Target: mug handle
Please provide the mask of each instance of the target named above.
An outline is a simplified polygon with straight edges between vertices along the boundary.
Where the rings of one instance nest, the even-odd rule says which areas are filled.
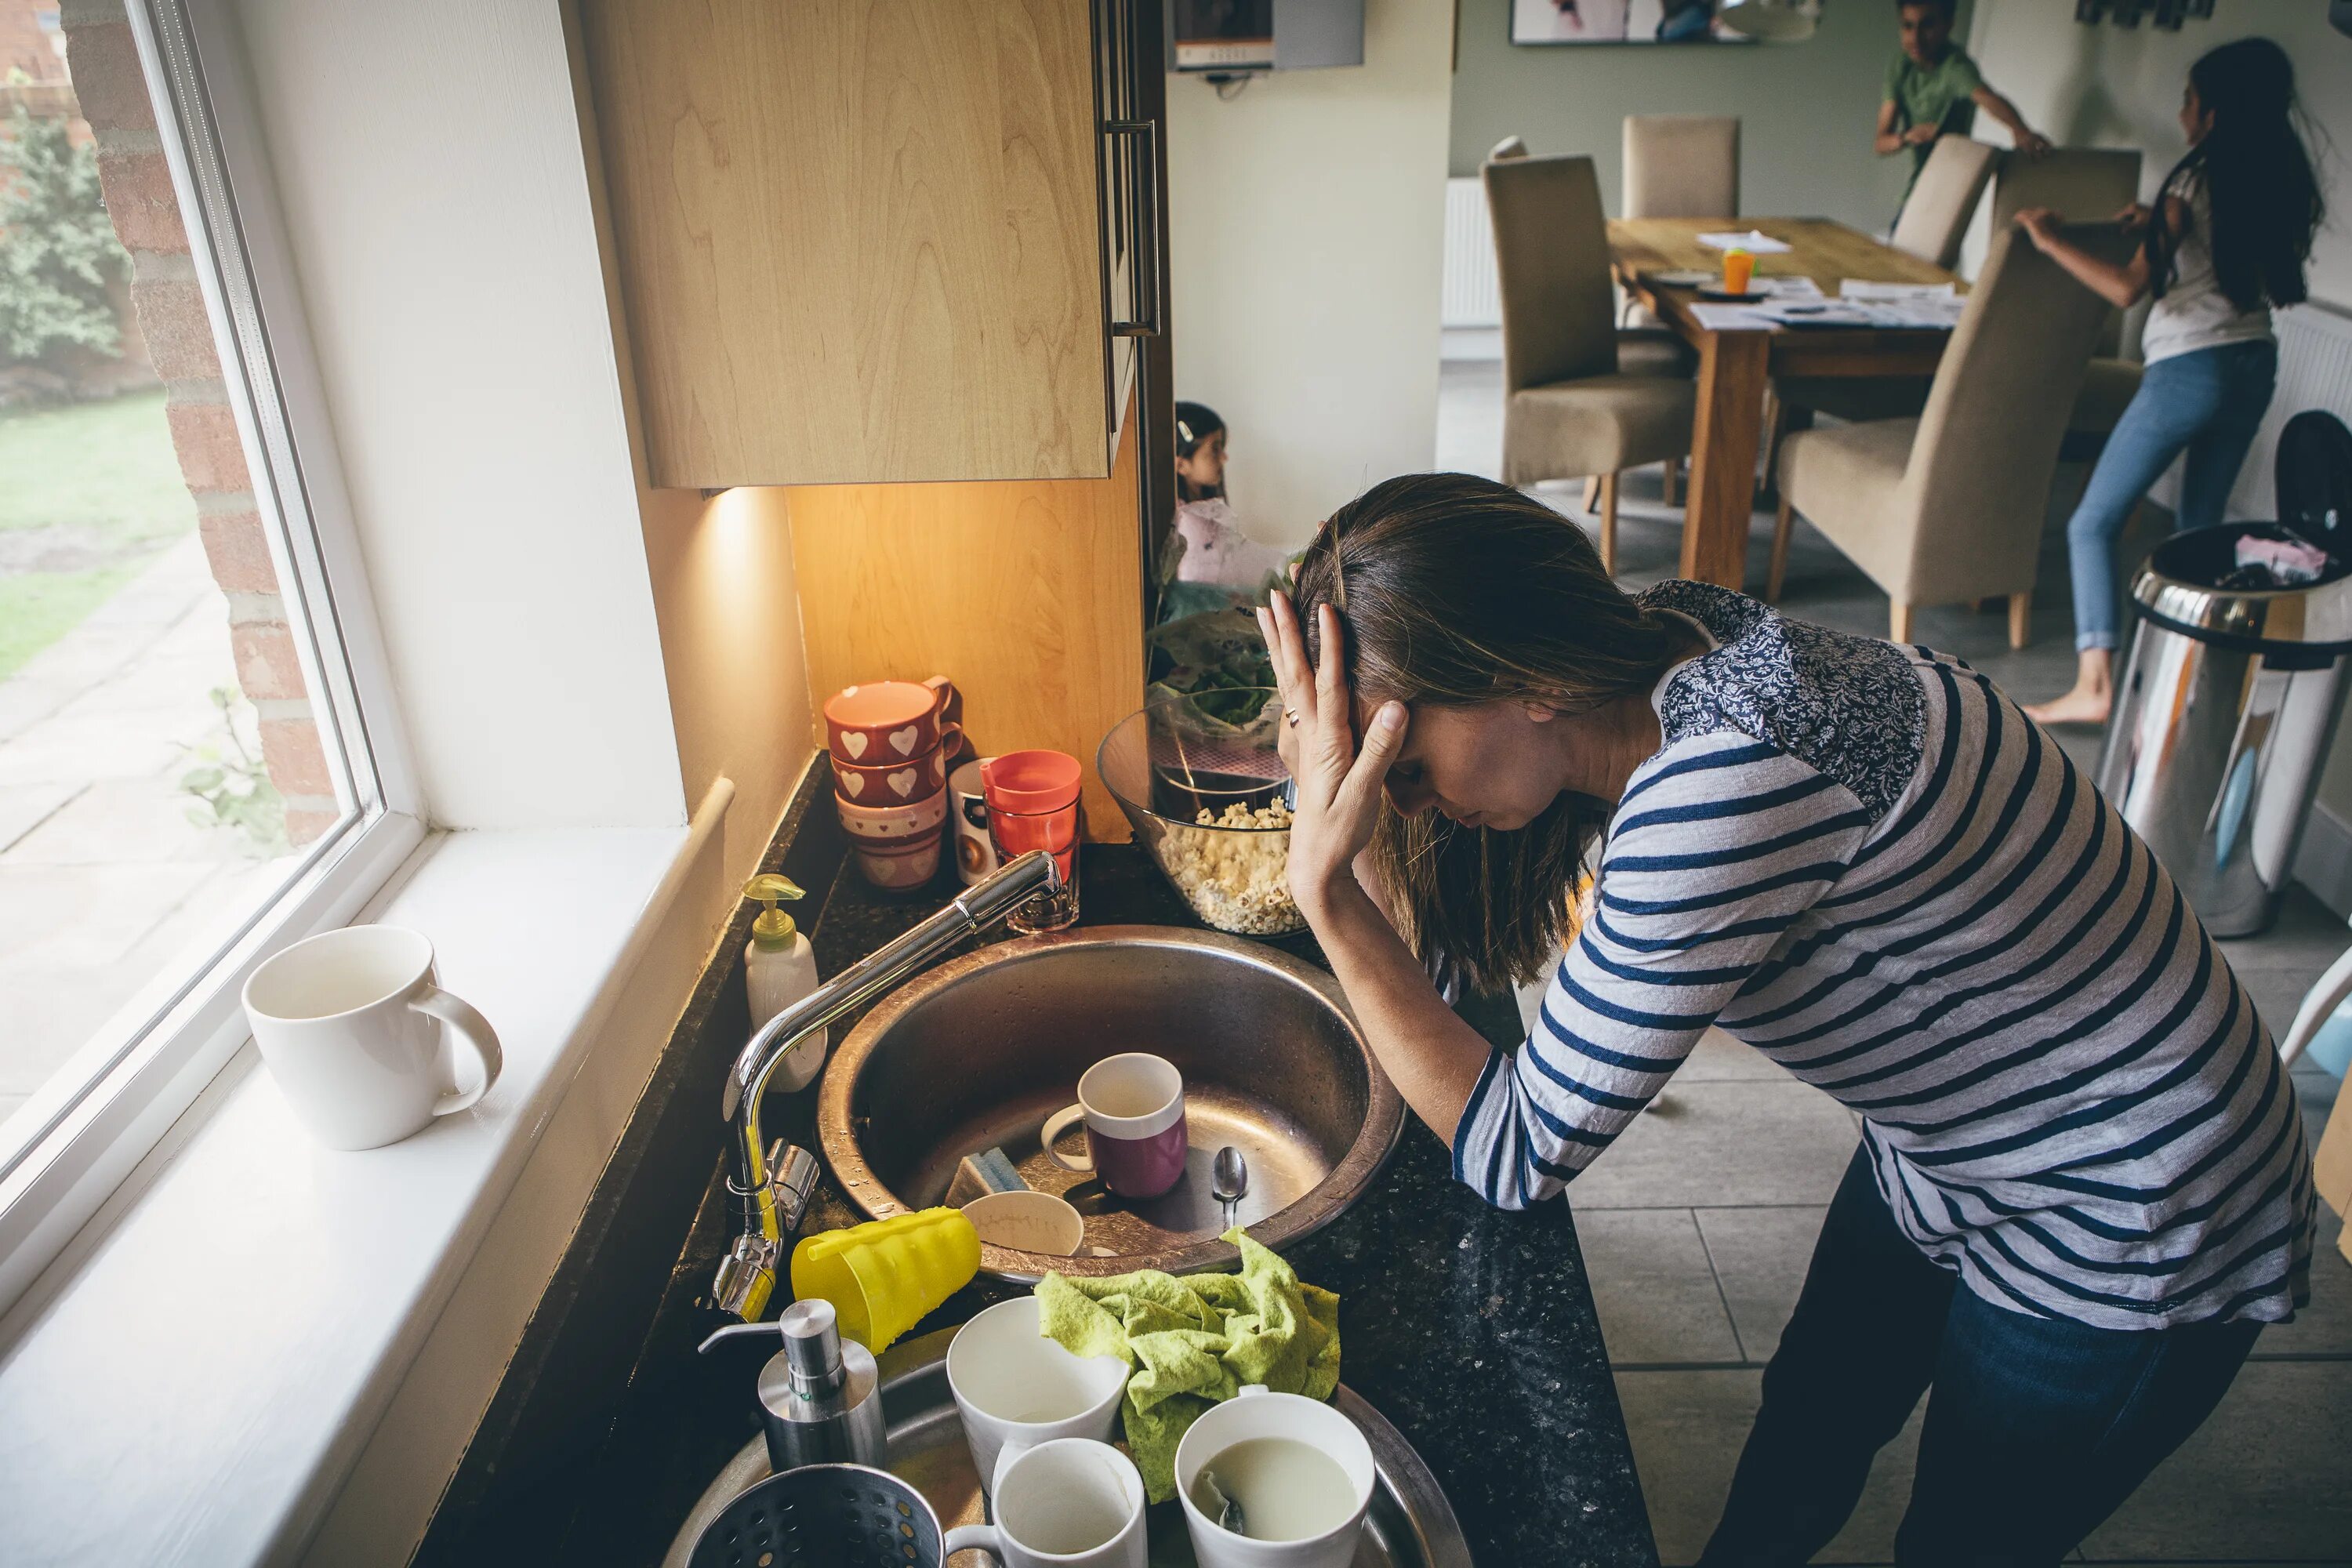
[[[429,987],[422,995],[410,999],[409,1006],[440,1019],[456,1037],[462,1039],[476,1056],[481,1073],[480,1081],[472,1088],[443,1093],[432,1110],[436,1118],[469,1109],[479,1100],[499,1077],[504,1061],[498,1036],[481,1014],[465,1000],[437,987]]]
[[[956,708],[959,693],[950,679],[943,676],[933,676],[920,682],[933,693],[932,715],[944,721],[952,720],[960,710]]]
[[[943,1560],[963,1551],[979,1550],[988,1553],[992,1561],[1001,1564],[1006,1560],[998,1529],[992,1524],[972,1524],[955,1527],[945,1533],[941,1554]]]
[[[1041,1142],[1051,1159],[1064,1169],[1081,1173],[1091,1173],[1096,1169],[1090,1156],[1066,1156],[1058,1150],[1055,1143],[1061,1134],[1084,1118],[1083,1106],[1075,1104],[1054,1113],[1045,1120],[1040,1133]]]
[[[940,738],[938,749],[943,759],[952,758],[961,747],[963,730],[960,723],[953,721],[943,721],[940,727]]]

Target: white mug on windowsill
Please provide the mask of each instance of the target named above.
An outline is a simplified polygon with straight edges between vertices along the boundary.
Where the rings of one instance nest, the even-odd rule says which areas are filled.
[[[431,942],[415,931],[393,926],[360,925],[320,933],[275,953],[248,977],[242,997],[260,1055],[299,1120],[321,1144],[338,1150],[366,1150],[404,1140],[436,1119],[474,1106],[499,1075],[503,1058],[497,1035],[476,1008],[436,984]],[[458,1089],[454,1041],[462,1041],[472,1059],[468,1086]]]

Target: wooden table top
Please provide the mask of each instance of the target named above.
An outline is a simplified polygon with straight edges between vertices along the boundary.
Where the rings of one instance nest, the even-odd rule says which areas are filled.
[[[1755,230],[1790,245],[1790,251],[1756,256],[1756,273],[1760,276],[1810,276],[1827,295],[1836,296],[1843,279],[1927,284],[1953,283],[1965,291],[1966,284],[1955,274],[1836,222],[1821,218],[1679,218],[1613,219],[1607,226],[1612,261],[1629,285],[1643,274],[1685,269],[1721,271],[1722,252],[1699,245],[1696,237],[1703,233]]]

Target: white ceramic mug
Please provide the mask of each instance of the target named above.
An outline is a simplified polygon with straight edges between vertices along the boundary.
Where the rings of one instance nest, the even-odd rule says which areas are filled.
[[[1055,1163],[1072,1172],[1094,1174],[1113,1194],[1138,1199],[1157,1197],[1170,1191],[1185,1174],[1189,1145],[1181,1071],[1167,1059],[1150,1053],[1130,1052],[1102,1058],[1080,1076],[1076,1103],[1047,1117],[1040,1133],[1042,1146]],[[1089,1153],[1082,1157],[1066,1155],[1055,1145],[1062,1133],[1083,1120]]]
[[[1194,1421],[1179,1444],[1172,1469],[1199,1568],[1349,1568],[1378,1475],[1369,1444],[1353,1422],[1328,1404],[1294,1394],[1270,1393],[1263,1384],[1244,1385],[1236,1397],[1211,1407]],[[1192,1494],[1201,1470],[1234,1445],[1257,1438],[1285,1438],[1305,1443],[1338,1463],[1353,1491],[1352,1513],[1331,1528],[1309,1538],[1276,1541],[1248,1538],[1228,1531],[1202,1513]]]
[[[946,1363],[948,1380],[963,1425],[978,1477],[992,1485],[1005,1448],[1024,1449],[1060,1438],[1081,1437],[1107,1443],[1112,1434],[1130,1368],[1122,1357],[1078,1358],[1040,1332],[1039,1309],[1034,1296],[1023,1296],[987,1309],[964,1324],[950,1345]]]
[[[404,1140],[440,1117],[471,1108],[499,1076],[503,1055],[496,1034],[476,1008],[436,984],[431,942],[419,932],[396,926],[359,925],[320,933],[284,949],[258,966],[244,986],[243,1003],[263,1060],[301,1121],[320,1143],[339,1151],[373,1148]],[[448,1040],[462,1040],[474,1058],[474,1082],[458,1089]]]
[[[982,769],[986,758],[965,763],[951,773],[947,784],[948,807],[959,879],[966,886],[975,885],[1001,866],[988,826],[988,809],[984,796]]]
[[[942,1556],[977,1548],[992,1553],[1005,1568],[1146,1568],[1149,1553],[1145,1489],[1136,1467],[1124,1454],[1104,1443],[1086,1438],[1061,1438],[1006,1455],[995,1474],[991,1523],[958,1527],[946,1534]]]

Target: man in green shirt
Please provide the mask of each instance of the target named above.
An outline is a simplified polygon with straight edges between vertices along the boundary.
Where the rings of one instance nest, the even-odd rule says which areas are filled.
[[[1901,51],[1889,64],[1874,142],[1876,152],[1886,156],[1908,149],[1913,158],[1913,184],[1938,136],[1968,133],[1980,106],[2011,131],[2016,146],[2032,157],[2050,151],[2051,142],[2027,126],[2009,100],[1985,84],[1973,59],[1951,40],[1956,0],[1899,0]]]

